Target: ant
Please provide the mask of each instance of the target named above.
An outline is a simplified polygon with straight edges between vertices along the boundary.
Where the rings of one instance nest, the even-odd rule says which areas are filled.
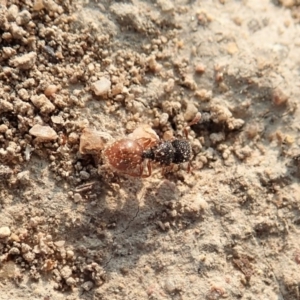
[[[192,152],[190,142],[187,140],[188,134],[187,127],[184,131],[186,139],[175,139],[171,141],[158,141],[160,140],[153,141],[153,134],[151,135],[152,139],[144,137],[140,137],[136,139],[130,138],[124,138],[117,141],[104,150],[104,156],[110,166],[118,172],[134,177],[145,178],[151,176],[152,173],[151,162],[158,162],[163,168],[163,174],[166,168],[174,164],[180,164],[185,162],[189,162],[188,168],[188,172],[190,172],[190,160]],[[187,125],[189,126],[198,123],[201,117],[199,112],[194,119]],[[144,174],[144,162],[147,158],[147,164],[148,174]],[[149,135],[149,130],[145,132]]]

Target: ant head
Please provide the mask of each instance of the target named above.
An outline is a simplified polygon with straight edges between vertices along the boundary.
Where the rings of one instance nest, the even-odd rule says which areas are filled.
[[[186,140],[181,140],[175,139],[177,140],[172,141],[172,146],[174,147],[175,151],[174,156],[173,163],[177,164],[189,161],[191,156],[191,148],[190,143]]]

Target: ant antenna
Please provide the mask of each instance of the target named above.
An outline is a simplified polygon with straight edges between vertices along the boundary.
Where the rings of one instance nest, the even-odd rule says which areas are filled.
[[[196,124],[200,121],[201,117],[201,113],[199,111],[195,116],[192,121],[188,123],[188,124],[184,129],[184,133],[186,137],[187,140],[188,138],[188,131],[192,125]]]

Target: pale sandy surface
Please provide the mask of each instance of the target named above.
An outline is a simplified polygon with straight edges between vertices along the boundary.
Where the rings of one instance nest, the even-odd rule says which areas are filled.
[[[299,129],[300,115],[297,107],[300,97],[300,28],[298,24],[296,5],[293,1],[282,1],[284,5],[291,4],[291,9],[276,5],[275,1],[141,1],[43,1],[1,1],[0,22],[1,44],[0,55],[0,244],[0,299],[59,299],[138,299],[195,299],[300,300],[300,244]],[[101,168],[102,160],[79,154],[79,138],[84,127],[92,128],[118,139],[133,131],[140,123],[150,124],[161,138],[174,130],[174,135],[182,135],[182,130],[199,110],[205,118],[188,132],[194,153],[192,175],[183,168],[164,177],[156,167],[152,177],[140,180],[106,173]],[[53,140],[44,142],[36,141],[29,131],[34,124],[49,126],[55,131]],[[95,96],[91,84],[105,76],[112,84],[108,94]]]

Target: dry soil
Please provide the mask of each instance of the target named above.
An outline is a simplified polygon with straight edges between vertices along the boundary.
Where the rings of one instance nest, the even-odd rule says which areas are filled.
[[[76,300],[81,299],[128,300],[154,299],[195,300],[233,299],[254,300],[300,300],[300,150],[300,115],[298,107],[300,95],[300,52],[299,1],[155,0],[100,1],[0,0],[0,19],[0,299]],[[184,138],[183,130],[199,111],[202,119],[190,128],[187,135],[193,149],[192,172],[188,174],[186,164],[174,167],[169,174],[161,174],[161,166],[153,165],[153,175],[148,178],[133,178],[111,171],[100,149],[129,134],[141,124],[149,124],[162,140],[169,138]],[[94,151],[79,151],[81,133],[93,129],[99,135]]]

